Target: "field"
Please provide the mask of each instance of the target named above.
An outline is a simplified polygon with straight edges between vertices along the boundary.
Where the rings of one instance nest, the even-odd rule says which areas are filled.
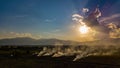
[[[43,47],[44,46],[1,46],[0,49],[0,68],[120,68],[120,55],[100,56],[92,56],[84,57],[81,59],[77,61],[73,61],[73,59],[75,58],[74,54],[73,56],[69,56],[53,57],[49,56],[51,55],[47,56],[37,56],[36,52],[38,52],[42,51]],[[52,48],[52,46],[50,47],[49,45],[49,48]]]

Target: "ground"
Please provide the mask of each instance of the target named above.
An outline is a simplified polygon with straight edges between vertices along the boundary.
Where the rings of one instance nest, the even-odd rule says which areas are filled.
[[[39,51],[43,48],[41,47],[23,47],[25,46],[21,47],[22,46],[18,47],[13,47],[15,46],[9,47],[7,46],[5,47],[6,46],[0,48],[0,68],[120,68],[120,57],[119,55],[103,56],[91,56],[83,58],[77,61],[72,61],[75,56],[71,56],[65,57],[66,56],[53,58],[51,56],[41,57],[37,57],[36,55],[32,55],[34,52]]]

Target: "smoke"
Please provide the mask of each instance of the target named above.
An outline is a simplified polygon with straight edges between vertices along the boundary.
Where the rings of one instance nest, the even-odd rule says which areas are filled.
[[[74,61],[76,61],[89,56],[105,56],[108,55],[106,56],[115,55],[119,54],[120,49],[119,51],[120,47],[116,46],[118,47],[114,46],[65,46],[67,47],[63,46],[56,46],[52,48],[46,47],[44,47],[43,50],[39,52],[38,56],[49,56],[54,57],[69,56],[75,56],[73,60]]]

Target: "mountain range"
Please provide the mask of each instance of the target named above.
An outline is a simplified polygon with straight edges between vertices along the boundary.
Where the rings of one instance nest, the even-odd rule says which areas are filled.
[[[36,39],[25,37],[19,38],[21,37],[19,37],[15,38],[3,39],[0,40],[0,45],[66,45],[77,44],[81,44],[79,42],[67,40],[51,39]]]
[[[108,39],[100,40],[85,42],[80,42],[68,40],[53,39],[36,39],[25,37],[20,37],[22,38],[18,37],[16,38],[2,39],[0,41],[0,45],[120,45],[120,38],[114,39]]]

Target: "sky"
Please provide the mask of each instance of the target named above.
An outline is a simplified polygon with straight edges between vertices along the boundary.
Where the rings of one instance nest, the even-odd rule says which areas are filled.
[[[120,0],[83,0],[0,0],[0,39],[7,38],[20,37],[24,37],[41,38],[54,38],[72,40],[74,40],[79,37],[77,36],[79,35],[77,31],[73,28],[76,23],[75,24],[72,20],[72,15],[76,13],[78,14],[82,14],[82,10],[83,8],[87,8],[91,11],[89,13],[94,10],[97,6],[98,4],[100,11],[101,9],[102,15],[101,19],[104,18],[111,17],[116,14],[117,15],[119,15],[116,17],[120,17]]]

